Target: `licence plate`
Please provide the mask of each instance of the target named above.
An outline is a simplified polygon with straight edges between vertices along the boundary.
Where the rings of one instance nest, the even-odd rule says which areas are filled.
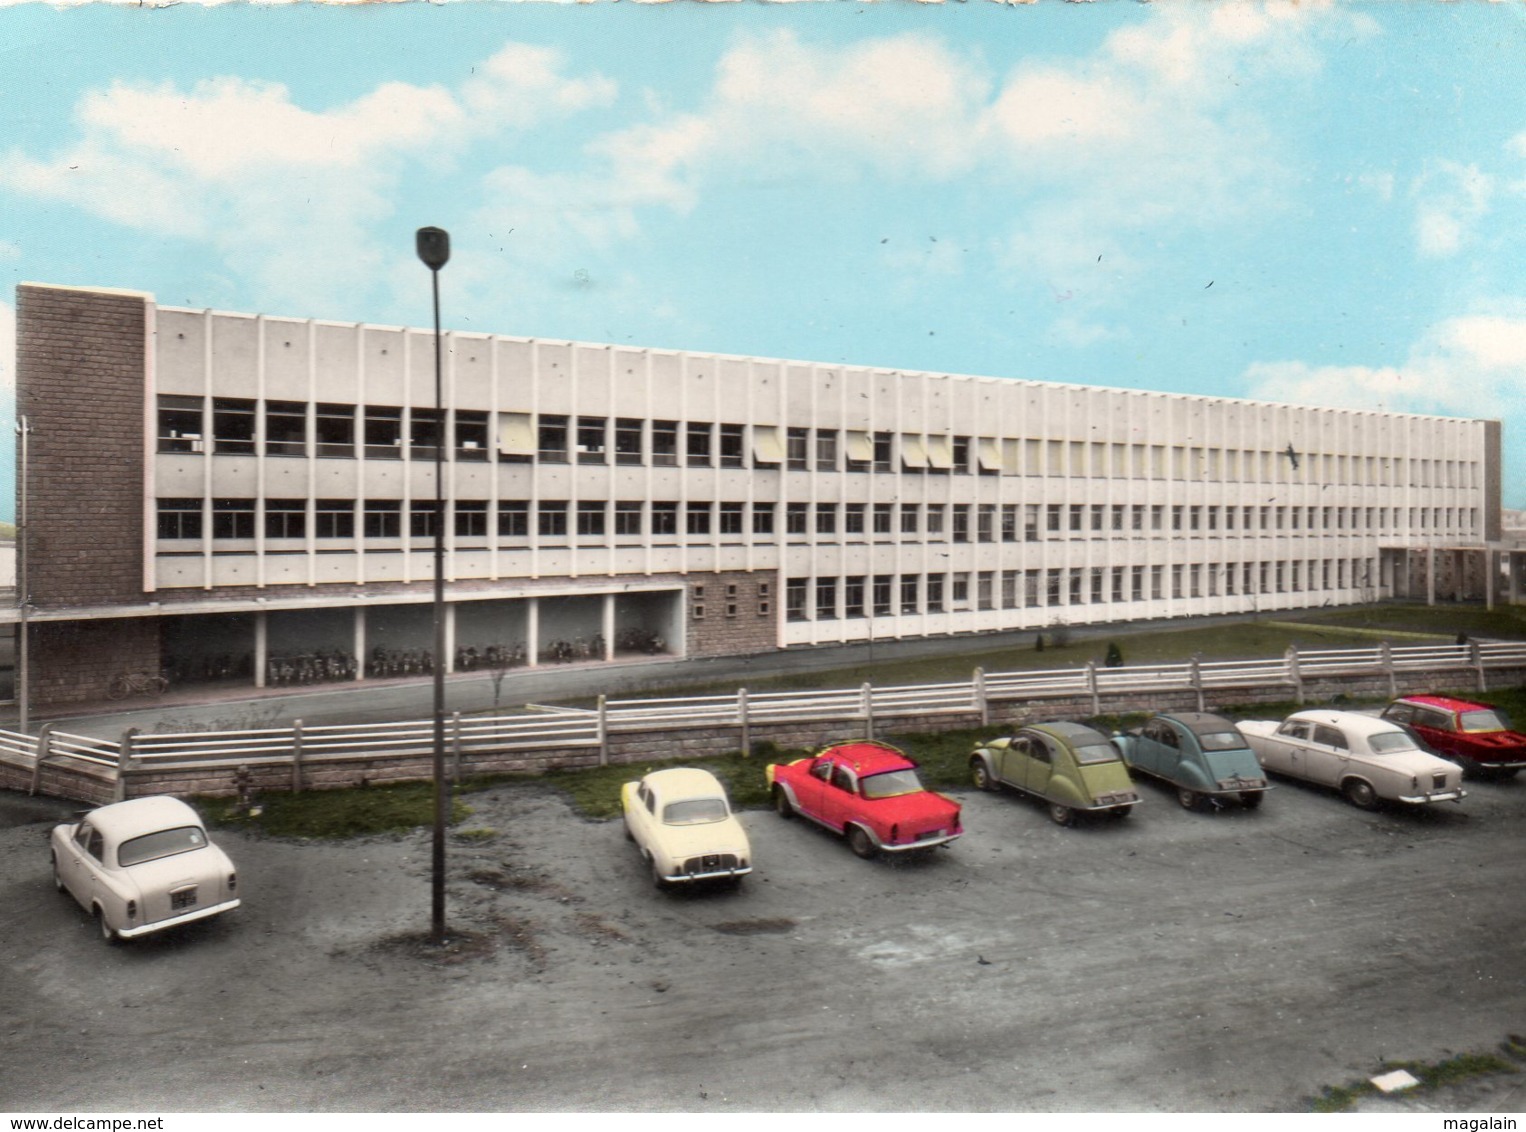
[[[176,891],[171,893],[171,910],[177,910],[188,909],[196,906],[198,901],[198,893],[196,887]]]

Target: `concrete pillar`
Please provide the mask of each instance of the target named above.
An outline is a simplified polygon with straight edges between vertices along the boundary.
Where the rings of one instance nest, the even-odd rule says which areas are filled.
[[[604,654],[602,659],[606,661],[613,660],[616,625],[616,596],[612,593],[603,594],[602,605],[601,634],[604,640]]]
[[[365,606],[357,606],[353,611],[353,624],[352,651],[357,661],[354,679],[358,681],[364,679],[367,663],[367,611]]]
[[[254,658],[253,662],[255,687],[264,688],[267,684],[268,656],[268,613],[262,609],[255,614],[254,643]]]
[[[1436,605],[1436,580],[1435,576],[1436,556],[1434,545],[1426,548],[1426,581],[1427,605]]]
[[[539,663],[539,641],[540,637],[539,614],[539,598],[532,597],[527,599],[526,620],[526,662],[529,667],[536,667]]]

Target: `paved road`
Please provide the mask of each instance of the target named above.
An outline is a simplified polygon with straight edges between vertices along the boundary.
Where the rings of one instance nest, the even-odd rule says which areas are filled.
[[[951,657],[1033,645],[1035,632],[881,641],[874,644],[783,650],[750,656],[679,660],[642,658],[602,664],[549,665],[512,671],[504,680],[500,702],[504,707],[658,691],[663,688],[720,682],[732,687],[789,673],[816,672],[926,657]],[[374,682],[340,688],[220,692],[193,689],[171,693],[145,706],[92,705],[37,719],[75,733],[114,738],[131,726],[147,732],[284,726],[297,719],[313,725],[430,718],[433,710],[433,682],[426,680]],[[1132,634],[1238,623],[1252,619],[1242,615],[1074,627],[1069,630],[1072,641],[1123,639]],[[447,711],[484,712],[495,707],[491,678],[485,673],[452,675],[447,682]]]
[[[451,841],[450,917],[460,940],[454,963],[432,963],[402,937],[427,927],[429,849],[425,834],[320,845],[225,833],[247,904],[229,917],[123,947],[102,944],[82,910],[50,887],[44,835],[58,803],[0,799],[0,1002],[1,1110],[815,1110],[1296,1111],[1324,1086],[1369,1076],[1384,1058],[1434,1061],[1526,1030],[1526,906],[1519,874],[1526,782],[1479,786],[1465,802],[1425,812],[1358,812],[1333,793],[1283,782],[1258,812],[1187,813],[1153,784],[1129,819],[1059,829],[1038,806],[1011,795],[964,793],[967,836],[925,860],[858,861],[836,837],[763,811],[744,814],[759,868],[738,893],[657,894],[616,822],[585,822],[543,788],[504,786],[471,798],[473,836]]]

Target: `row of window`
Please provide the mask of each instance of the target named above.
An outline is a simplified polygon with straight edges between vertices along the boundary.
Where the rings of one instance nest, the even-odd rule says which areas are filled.
[[[1414,531],[1477,532],[1476,508],[1416,508],[1153,505],[784,503],[783,529],[786,536],[903,535],[956,543],[1035,542],[1047,538],[1190,532],[1383,531],[1406,520]],[[780,504],[694,501],[509,501],[457,500],[447,505],[457,537],[527,537],[533,527],[541,537],[582,536],[744,535],[774,536]],[[402,501],[326,499],[265,499],[262,509],[255,499],[166,498],[158,501],[158,538],[201,539],[209,528],[213,538],[252,539],[259,528],[271,539],[333,539],[354,538],[358,528],[365,538],[402,537],[405,513]],[[410,537],[434,537],[435,501],[413,500],[406,509]]]
[[[1158,600],[1171,599],[1341,590],[1371,586],[1373,564],[1367,559],[1311,559],[1303,560],[1161,566],[1151,565],[806,578],[788,578],[785,592],[786,618],[792,621],[821,620],[1001,609],[1036,608]]]
[[[463,461],[503,460],[603,465],[715,467],[864,472],[971,473],[1222,482],[1290,481],[1420,487],[1478,487],[1477,461],[1305,453],[1268,450],[942,435],[686,421],[499,412],[456,409],[442,415],[431,408],[161,395],[158,400],[158,448],[159,452],[383,459],[435,459],[444,437],[452,459]]]

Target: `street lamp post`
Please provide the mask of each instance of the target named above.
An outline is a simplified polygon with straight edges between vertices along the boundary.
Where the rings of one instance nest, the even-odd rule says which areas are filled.
[[[29,439],[31,427],[26,416],[21,415],[14,426],[19,439],[19,499],[17,533],[17,577],[18,623],[15,662],[15,692],[18,708],[18,730],[24,734],[28,732],[30,707],[29,638],[28,616],[30,609],[29,577],[28,566]]]
[[[435,449],[435,495],[433,565],[433,652],[433,746],[434,820],[432,846],[432,939],[437,946],[445,943],[445,836],[448,795],[445,780],[444,738],[445,689],[444,548],[445,506],[443,457],[446,435],[443,389],[439,289],[439,272],[450,259],[449,234],[441,228],[425,227],[416,232],[416,250],[419,258],[431,271],[434,319],[436,440]]]

